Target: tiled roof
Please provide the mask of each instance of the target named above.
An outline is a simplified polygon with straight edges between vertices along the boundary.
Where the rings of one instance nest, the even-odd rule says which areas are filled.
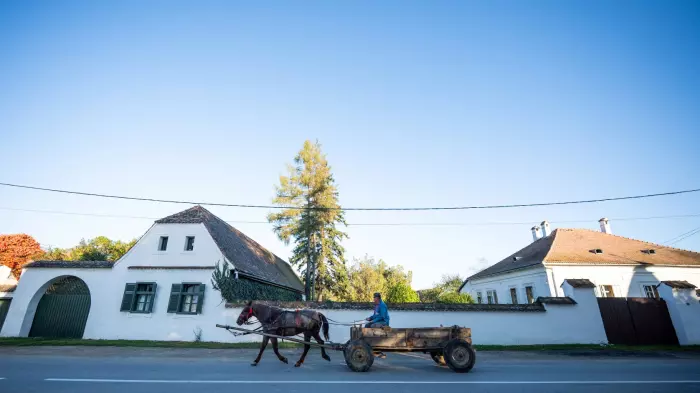
[[[693,289],[697,288],[696,286],[686,281],[662,281],[661,283],[666,285],[672,288],[681,289]]]
[[[546,311],[541,302],[537,302],[530,304],[461,304],[457,303],[453,304],[445,303],[388,303],[388,307],[390,311],[426,311],[430,312],[443,311],[482,311],[505,312],[544,312]],[[329,301],[319,302],[289,302],[267,301],[257,301],[255,302],[290,310],[306,309],[321,310],[374,310],[375,304],[368,302],[333,302]],[[248,303],[243,302],[239,303],[226,303],[226,308],[239,308],[243,307]]]
[[[575,288],[595,288],[595,284],[594,283],[587,279],[565,279],[564,282],[566,282],[570,285]]]
[[[538,297],[536,301],[540,303],[546,304],[563,305],[576,305],[577,303],[575,300],[569,297]]]
[[[660,245],[624,237],[586,229],[556,229],[552,235],[555,239],[553,246],[543,261],[548,264],[565,263],[598,264],[630,264],[683,266],[684,265],[693,265],[700,266],[700,253]],[[600,249],[602,253],[597,254],[590,251]]]
[[[276,284],[301,292],[304,288],[301,281],[289,264],[244,234],[201,206],[197,206],[156,221],[156,224],[182,224],[203,223],[221,251],[228,260],[233,263],[236,269],[243,273],[258,279]]]
[[[549,236],[541,238],[497,263],[469,277],[467,281],[516,270],[537,266],[543,263],[548,265],[565,264],[598,265],[631,265],[692,266],[700,266],[700,253],[660,245],[624,237],[586,229],[570,229],[560,228],[554,230]]]
[[[25,268],[80,268],[84,269],[95,268],[112,268],[115,263],[108,261],[68,261],[40,260],[31,262],[23,266]]]

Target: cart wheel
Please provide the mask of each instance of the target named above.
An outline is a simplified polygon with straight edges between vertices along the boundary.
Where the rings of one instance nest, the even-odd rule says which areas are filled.
[[[443,353],[441,352],[431,352],[430,355],[433,360],[439,365],[443,365],[442,366],[446,365],[446,364]]]
[[[354,340],[347,343],[344,352],[346,363],[350,369],[356,372],[365,372],[369,370],[373,364],[374,358],[372,351],[371,346],[362,340]]]
[[[471,370],[475,363],[475,351],[468,342],[460,339],[454,339],[449,341],[444,350],[444,359],[448,366],[454,371],[460,373],[465,373]]]

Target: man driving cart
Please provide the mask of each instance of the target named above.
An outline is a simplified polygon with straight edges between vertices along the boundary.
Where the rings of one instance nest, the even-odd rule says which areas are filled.
[[[381,294],[377,292],[378,293],[374,293],[374,297],[373,299],[375,306],[373,315],[365,319],[367,323],[364,328],[374,328],[389,327],[390,319],[387,306],[381,298]],[[386,355],[382,352],[375,352],[374,355],[381,358],[386,358]]]

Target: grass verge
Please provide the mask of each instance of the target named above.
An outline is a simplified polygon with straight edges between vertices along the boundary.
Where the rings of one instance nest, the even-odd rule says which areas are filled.
[[[260,342],[231,343],[209,342],[161,341],[135,340],[104,340],[70,339],[32,338],[0,338],[0,347],[50,346],[83,346],[138,347],[169,348],[194,348],[217,349],[240,349],[259,348]],[[700,346],[632,346],[610,345],[572,344],[563,344],[561,345],[509,345],[505,346],[495,345],[474,345],[478,351],[565,351],[580,350],[603,351],[685,351],[700,352]],[[300,348],[300,344],[289,342],[280,342],[280,348]]]

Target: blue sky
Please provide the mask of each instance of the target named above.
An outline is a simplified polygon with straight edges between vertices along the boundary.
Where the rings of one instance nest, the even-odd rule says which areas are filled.
[[[333,168],[344,207],[473,205],[540,202],[642,194],[700,187],[700,77],[700,4],[690,1],[532,1],[238,2],[8,2],[0,4],[0,182],[157,198],[260,204],[270,203],[278,177],[306,139],[320,140]],[[412,226],[350,226],[345,244],[348,258],[368,254],[414,271],[414,288],[426,288],[446,273],[470,274],[530,243],[530,227],[546,218],[555,227],[598,228],[597,219],[610,216],[613,233],[660,243],[700,226],[700,217],[623,221],[614,218],[700,214],[700,193],[679,196],[589,205],[455,212],[348,212],[348,223],[463,223],[524,222],[518,225]],[[44,245],[70,247],[81,239],[102,235],[124,240],[140,236],[152,224],[150,219],[90,217],[9,210],[26,209],[160,218],[187,206],[97,199],[0,187],[0,233],[28,232]],[[213,207],[209,209],[286,259],[291,253],[273,234],[269,225],[237,221],[264,221],[267,211]],[[675,245],[700,252],[700,234]]]

